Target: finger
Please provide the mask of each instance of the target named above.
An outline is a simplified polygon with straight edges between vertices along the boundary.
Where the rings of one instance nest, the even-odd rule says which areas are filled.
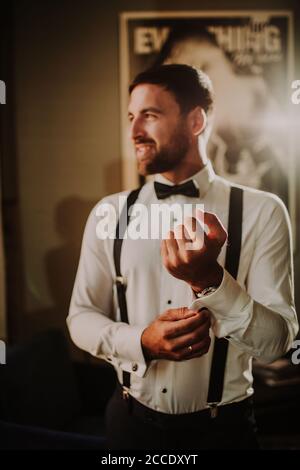
[[[169,309],[161,314],[159,317],[160,320],[165,321],[163,320],[170,321],[177,321],[188,318],[194,316],[201,317],[205,318],[210,317],[210,311],[206,308],[208,307],[203,307],[198,310],[188,309],[190,308],[182,306],[184,307]]]
[[[192,243],[187,246],[186,245],[186,249],[194,249],[201,250],[204,244],[204,231],[199,220],[194,217],[187,217],[184,219],[185,233],[188,235],[185,237],[186,243],[192,241]]]
[[[177,351],[177,353],[181,358],[181,360],[189,360],[198,357],[200,357],[207,353],[209,349],[211,343],[211,339],[208,335],[206,338],[199,342],[193,345],[192,346],[192,353],[188,348],[188,347],[183,348],[181,351]]]
[[[177,225],[174,230],[175,239],[177,243],[178,247],[179,250],[182,251],[186,249],[185,246],[187,241],[191,241],[190,240],[187,233],[185,233],[186,230],[184,225],[180,224],[181,225]]]
[[[170,259],[174,261],[176,259],[178,251],[178,246],[175,237],[174,231],[169,231],[167,235],[167,236],[166,240],[165,240],[168,252],[169,258]]]
[[[195,245],[195,239],[189,232],[186,226],[184,225],[178,225],[177,227],[176,225],[174,232],[178,247],[180,253],[183,254],[188,250],[194,250],[199,248]]]
[[[195,346],[209,336],[210,322],[208,319],[204,324],[200,324],[200,326],[196,327],[193,331],[187,334],[182,335],[172,339],[170,342],[174,351],[181,350],[190,346],[192,346],[195,351],[194,344]]]
[[[204,222],[206,229],[205,233],[208,240],[212,240],[216,241],[223,246],[227,238],[227,234],[226,230],[216,214],[208,212],[204,212],[199,209],[196,212],[196,217],[200,219],[205,221]]]
[[[201,325],[206,324],[207,321],[210,325],[210,318],[204,315],[196,314],[186,319],[178,320],[177,322],[173,322],[169,325],[168,325],[166,329],[165,336],[168,339],[172,339],[192,332]]]
[[[204,319],[209,319],[210,323],[211,321],[211,314],[210,310],[207,309],[207,307],[203,307],[199,309],[198,312]]]
[[[166,243],[167,242],[163,239],[161,242],[161,255],[163,263],[166,264],[166,263],[168,259],[168,249]]]
[[[192,316],[199,315],[199,313],[195,310],[190,309],[187,307],[181,307],[174,309],[170,309],[162,313],[159,317],[160,320],[165,321],[177,321],[182,319],[191,317]]]

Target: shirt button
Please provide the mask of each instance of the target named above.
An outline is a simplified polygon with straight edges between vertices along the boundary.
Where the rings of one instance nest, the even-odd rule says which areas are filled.
[[[135,371],[133,372],[137,371],[138,367],[139,366],[135,363],[133,364],[132,365],[132,371]]]
[[[173,302],[170,300],[168,300],[167,303],[170,304]]]
[[[165,389],[164,387],[161,391],[162,393],[166,393],[167,391],[166,387]]]

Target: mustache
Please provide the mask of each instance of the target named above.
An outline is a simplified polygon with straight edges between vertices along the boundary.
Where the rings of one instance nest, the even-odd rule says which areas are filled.
[[[140,144],[151,144],[156,143],[153,140],[144,138],[140,137],[142,138],[138,138],[134,139],[134,143],[135,145]]]

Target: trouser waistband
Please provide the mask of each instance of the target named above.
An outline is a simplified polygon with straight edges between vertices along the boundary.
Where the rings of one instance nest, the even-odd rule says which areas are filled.
[[[131,414],[146,422],[158,425],[158,426],[166,428],[201,427],[215,422],[219,423],[223,421],[242,419],[245,415],[249,416],[253,410],[253,402],[252,397],[231,404],[218,406],[216,416],[212,413],[210,408],[204,410],[183,414],[170,414],[154,410],[144,405],[129,394],[123,394],[123,388],[118,382],[117,387],[117,391],[127,404]]]

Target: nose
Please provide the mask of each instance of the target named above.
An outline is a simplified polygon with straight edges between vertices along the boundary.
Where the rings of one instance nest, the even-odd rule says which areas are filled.
[[[130,136],[133,141],[134,141],[139,138],[145,136],[145,132],[141,119],[138,117],[131,121],[130,130]]]

